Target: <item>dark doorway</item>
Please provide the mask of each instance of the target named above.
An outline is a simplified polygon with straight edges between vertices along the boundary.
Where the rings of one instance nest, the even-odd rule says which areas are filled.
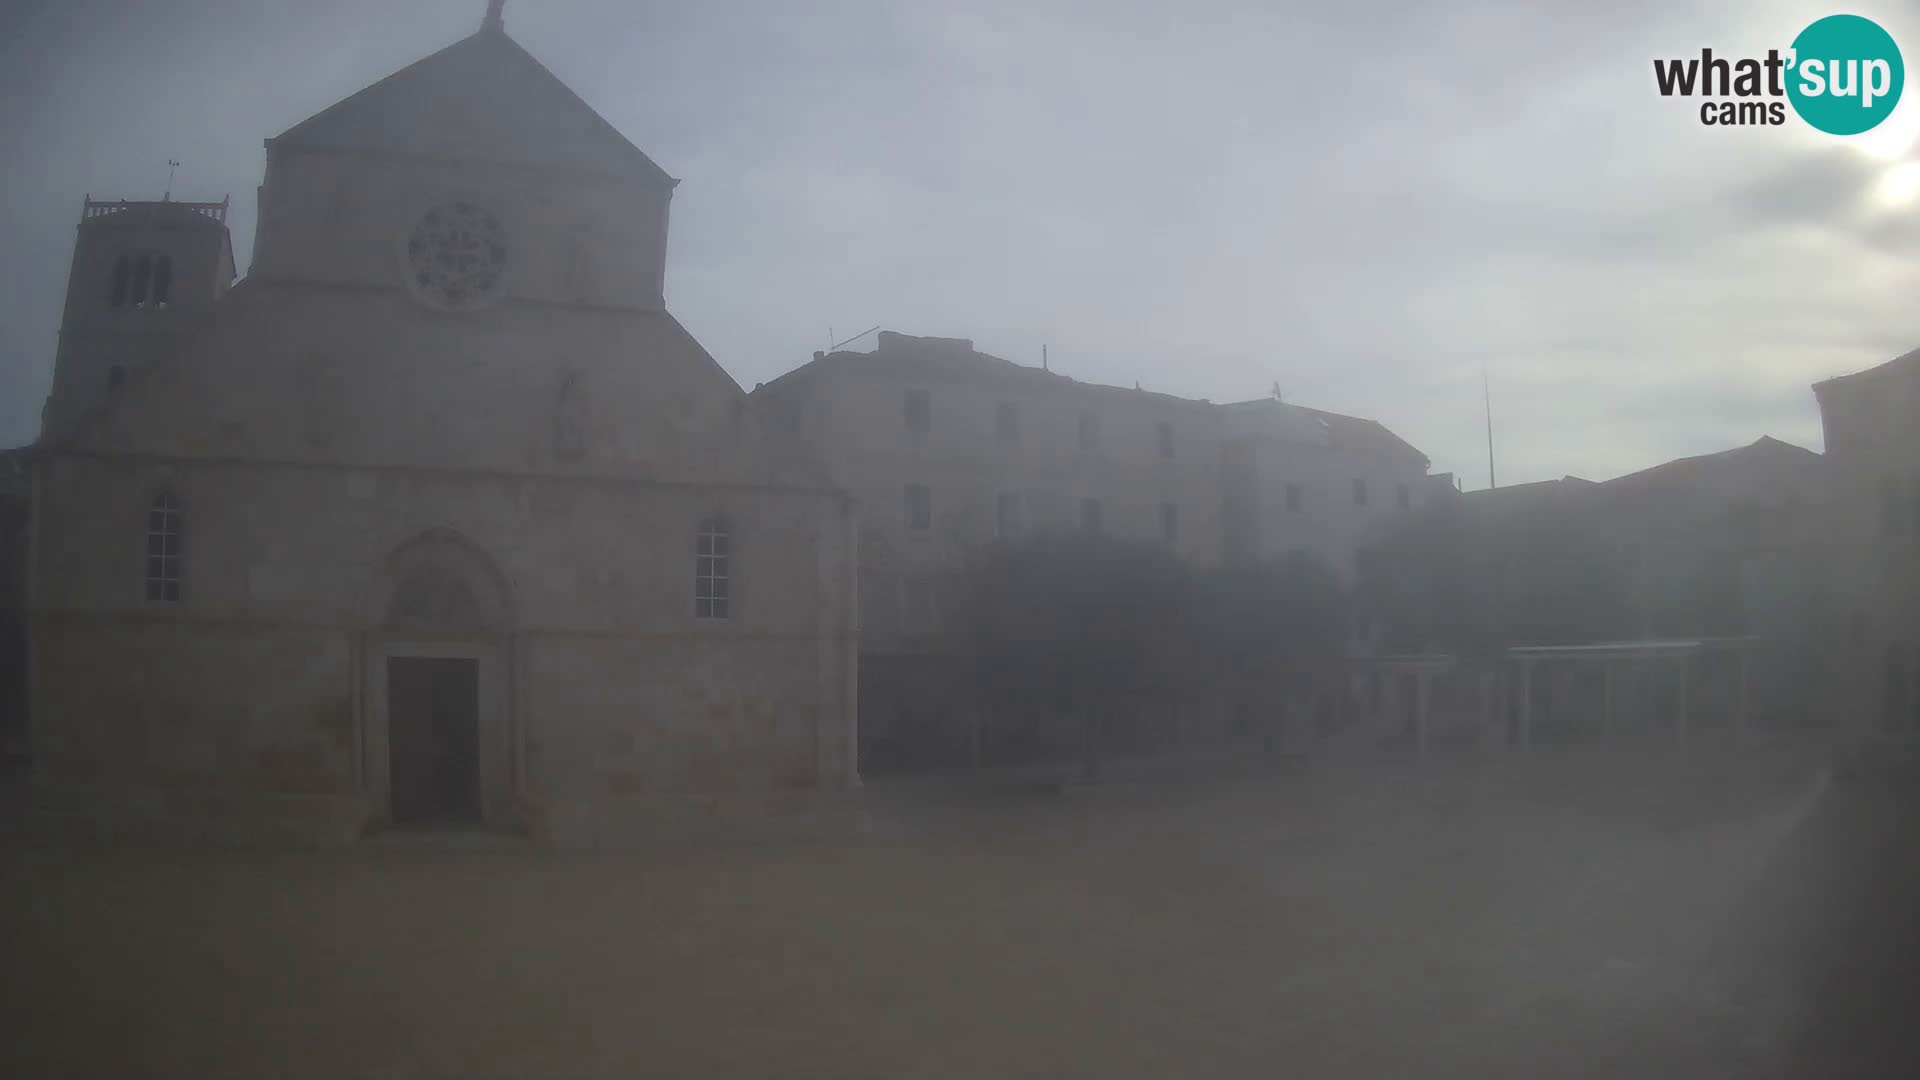
[[[478,741],[477,660],[462,658],[392,657],[387,660],[390,771],[392,818],[395,824],[472,824],[481,821]]]

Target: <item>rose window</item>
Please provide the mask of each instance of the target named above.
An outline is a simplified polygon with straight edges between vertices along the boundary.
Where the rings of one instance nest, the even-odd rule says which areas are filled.
[[[407,247],[409,282],[423,297],[446,308],[458,310],[478,307],[499,295],[507,250],[503,228],[493,213],[470,203],[450,202],[427,213],[415,227]]]

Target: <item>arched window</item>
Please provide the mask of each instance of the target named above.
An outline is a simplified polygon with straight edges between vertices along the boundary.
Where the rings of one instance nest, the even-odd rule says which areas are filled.
[[[133,257],[129,301],[132,307],[145,307],[151,273],[151,257],[144,255]]]
[[[181,515],[177,500],[170,492],[161,492],[150,505],[147,528],[145,589],[148,601],[179,602],[181,594]]]
[[[696,540],[695,617],[702,619],[728,619],[730,606],[730,545],[728,528],[725,520],[714,516],[700,525]]]
[[[159,256],[155,261],[153,275],[152,295],[153,303],[156,308],[166,308],[170,303],[171,266],[171,258],[167,256]]]
[[[111,306],[119,307],[126,305],[129,286],[130,266],[129,257],[122,255],[116,259],[113,273],[110,297]]]

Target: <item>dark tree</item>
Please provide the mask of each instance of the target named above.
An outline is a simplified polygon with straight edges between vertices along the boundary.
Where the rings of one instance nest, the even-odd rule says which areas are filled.
[[[1389,651],[1441,650],[1483,658],[1515,645],[1580,643],[1631,636],[1633,627],[1626,580],[1614,551],[1590,535],[1576,516],[1548,512],[1492,518],[1459,500],[1433,506],[1409,517],[1362,561],[1358,598],[1366,617],[1383,631]]]
[[[1269,565],[1193,573],[1160,546],[1128,544],[1085,533],[990,546],[978,555],[957,582],[958,607],[949,623],[952,654],[969,658],[979,706],[998,713],[1038,715],[1073,732],[1084,772],[1096,772],[1109,719],[1151,694],[1190,699],[1226,692],[1238,708],[1273,715],[1283,694],[1308,672],[1323,671],[1340,656],[1347,630],[1347,600],[1337,581],[1320,563],[1294,558]]]
[[[993,545],[982,550],[958,580],[956,609],[948,627],[956,655],[969,657],[981,703],[990,708],[1040,715],[1070,724],[1077,736],[1083,770],[1089,775],[1097,771],[1104,718],[1146,689],[1163,663],[1190,582],[1184,566],[1162,548],[1122,543],[1088,533]]]
[[[1224,567],[1198,575],[1183,620],[1182,650],[1187,677],[1228,690],[1242,714],[1260,718],[1264,735],[1271,741],[1279,704],[1293,691],[1313,684],[1341,662],[1348,637],[1350,609],[1346,592],[1323,562],[1306,555],[1292,555],[1270,563]]]

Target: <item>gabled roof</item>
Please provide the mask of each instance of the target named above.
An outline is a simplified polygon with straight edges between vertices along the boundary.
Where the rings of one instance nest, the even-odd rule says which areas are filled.
[[[1393,454],[1401,454],[1417,458],[1425,465],[1429,460],[1425,454],[1379,422],[1374,420],[1301,407],[1306,412],[1327,425],[1333,434],[1336,445],[1346,448]]]
[[[1074,381],[1065,376],[1021,365],[1005,359],[976,351],[969,339],[913,336],[883,329],[878,335],[876,348],[869,352],[842,350],[816,355],[811,361],[775,379],[774,383],[797,381],[825,374],[937,377],[947,381],[994,381],[1015,380],[1035,385],[1067,386]]]
[[[843,351],[816,354],[812,360],[766,383],[759,389],[778,392],[804,384],[824,375],[907,377],[931,381],[1004,386],[1022,389],[1062,389],[1156,400],[1176,406],[1207,408],[1211,403],[1157,392],[1082,381],[1041,368],[1030,367],[975,350],[970,339],[915,336],[882,329],[873,352]]]
[[[1916,348],[1884,363],[1859,371],[1832,377],[1813,384],[1816,397],[1831,387],[1861,382],[1870,382],[1879,378],[1895,375],[1920,375],[1920,348]]]
[[[1479,508],[1522,510],[1546,507],[1564,507],[1574,498],[1598,486],[1594,482],[1577,476],[1567,475],[1562,478],[1470,490],[1462,493],[1469,504]]]
[[[1305,407],[1268,398],[1226,404],[1224,408],[1231,413],[1248,414],[1282,415],[1312,424],[1318,433],[1325,433],[1325,444],[1344,450],[1415,458],[1425,466],[1430,462],[1425,454],[1377,421]]]
[[[558,167],[636,178],[667,187],[677,183],[501,29],[488,27],[414,63],[301,122],[267,143],[269,150],[286,147],[422,154],[467,160]]]
[[[1782,499],[1796,495],[1810,497],[1820,492],[1825,484],[1819,453],[1764,435],[1751,444],[1724,451],[1678,459],[1606,481],[1600,486],[1610,494],[1630,495],[1666,491],[1711,492],[1720,496],[1748,498],[1771,496]]]

